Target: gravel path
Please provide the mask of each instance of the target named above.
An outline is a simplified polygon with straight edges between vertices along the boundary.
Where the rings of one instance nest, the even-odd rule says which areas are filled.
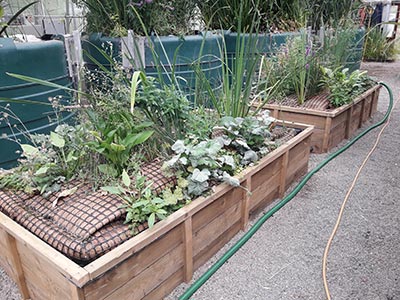
[[[198,300],[238,299],[283,300],[301,299],[324,300],[325,296],[321,274],[322,256],[327,241],[337,217],[338,211],[348,188],[361,163],[375,141],[380,128],[374,130],[329,164],[311,179],[297,197],[267,221],[251,240],[216,273],[192,298]],[[366,166],[347,205],[338,233],[334,240],[328,259],[328,280],[333,299],[392,300],[400,299],[400,192],[400,129],[400,103],[394,111],[391,123],[387,128],[377,149]],[[396,101],[400,96],[400,62],[386,64],[376,63],[363,64],[363,68],[369,70],[370,75],[387,83],[393,90]],[[19,295],[15,286],[0,268],[0,299],[19,299]],[[389,100],[386,91],[382,89],[377,113],[369,125],[381,120]],[[200,276],[242,235],[239,234],[204,266],[195,273],[194,280]],[[189,285],[181,284],[166,299],[170,300],[177,299]],[[310,169],[325,158],[327,154],[311,156]]]

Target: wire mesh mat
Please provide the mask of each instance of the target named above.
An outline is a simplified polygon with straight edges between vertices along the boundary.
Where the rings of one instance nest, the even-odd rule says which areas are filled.
[[[47,198],[37,195],[32,196],[20,191],[0,191],[0,211],[5,214],[53,247],[81,265],[87,264],[132,237],[131,231],[125,223],[125,210],[120,206],[124,203],[118,196],[99,191],[94,192],[89,185],[78,182],[71,182],[67,188],[79,186],[78,190],[72,195],[58,199],[58,194],[54,194]],[[153,182],[152,190],[158,194],[168,185],[175,183],[175,179],[165,177],[160,170],[161,162],[156,161],[142,166],[142,173],[148,180]],[[144,230],[145,226],[139,226],[138,231]],[[53,207],[53,201],[57,200],[57,205]]]

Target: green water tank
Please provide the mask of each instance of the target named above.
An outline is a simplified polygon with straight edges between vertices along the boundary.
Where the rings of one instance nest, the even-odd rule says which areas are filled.
[[[9,76],[6,72],[29,76],[69,87],[71,83],[68,72],[63,42],[59,41],[46,41],[22,43],[16,43],[10,38],[0,38],[0,98],[33,100],[39,104],[24,104],[5,101],[0,101],[0,168],[9,168],[16,165],[19,154],[15,152],[20,150],[19,143],[28,143],[27,135],[38,133],[49,133],[58,123],[71,119],[73,114],[66,111],[57,117],[52,106],[40,105],[40,103],[50,104],[49,98],[61,95],[63,104],[69,101],[69,97],[64,90],[28,82]]]

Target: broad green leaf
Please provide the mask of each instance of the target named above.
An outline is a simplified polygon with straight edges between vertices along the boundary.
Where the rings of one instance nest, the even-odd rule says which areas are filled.
[[[35,147],[31,145],[27,144],[21,144],[21,148],[22,148],[24,154],[27,155],[31,155],[38,154],[39,152],[39,150]]]
[[[117,186],[103,186],[105,187],[101,187],[101,190],[108,192],[112,194],[119,195],[123,192],[123,188],[122,190],[121,187]]]
[[[125,169],[124,169],[122,173],[122,181],[123,183],[126,187],[130,187],[131,183],[131,180],[128,174]]]
[[[152,228],[154,226],[155,220],[155,213],[153,213],[149,216],[148,220],[148,224],[149,228]]]
[[[50,134],[50,138],[51,144],[58,148],[63,148],[65,145],[65,141],[61,136],[54,132],[51,132]]]
[[[35,172],[36,177],[37,176],[41,176],[46,174],[49,168],[46,166],[44,166],[40,168]]]
[[[131,147],[144,143],[154,132],[155,131],[146,131],[133,135],[127,137],[124,142],[125,145]]]
[[[110,144],[110,149],[116,152],[121,152],[125,150],[127,148],[124,145],[113,143]]]

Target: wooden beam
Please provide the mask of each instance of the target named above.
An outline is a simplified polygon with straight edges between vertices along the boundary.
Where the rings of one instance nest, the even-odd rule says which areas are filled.
[[[241,209],[241,230],[245,231],[247,228],[249,222],[250,204],[251,195],[252,187],[252,178],[250,175],[245,182],[245,187],[247,191],[243,191],[247,194],[243,198]]]
[[[7,243],[10,249],[9,253],[10,253],[11,257],[10,257],[15,273],[15,279],[18,286],[23,299],[30,299],[30,294],[26,284],[25,277],[23,271],[22,265],[20,260],[15,238],[9,234],[7,234]]]
[[[328,150],[329,144],[330,131],[331,131],[332,118],[328,117],[329,118],[326,118],[325,128],[324,132],[323,141],[322,151],[325,152],[329,151]]]
[[[286,190],[286,184],[287,172],[289,157],[289,151],[288,151],[283,155],[282,159],[281,172],[280,176],[279,191],[279,197],[282,198],[283,198],[284,195]]]
[[[190,282],[193,276],[193,237],[192,222],[192,218],[190,217],[185,220],[184,225],[184,236],[185,254],[184,275],[184,279],[186,283]]]

